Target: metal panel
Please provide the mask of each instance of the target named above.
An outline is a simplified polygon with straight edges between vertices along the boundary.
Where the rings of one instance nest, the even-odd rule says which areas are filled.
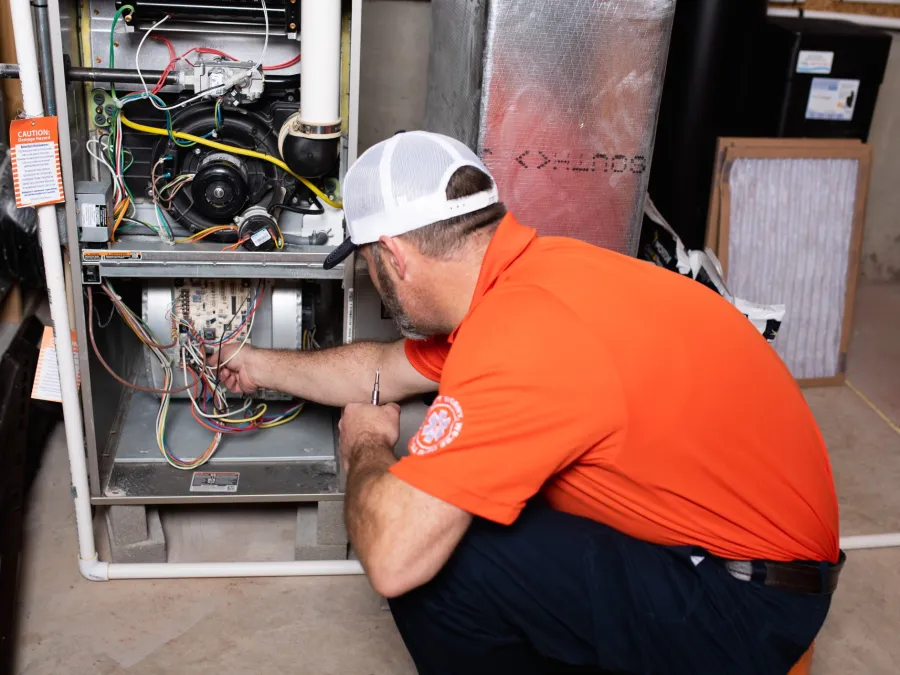
[[[343,498],[334,462],[286,462],[274,465],[223,462],[207,469],[223,472],[240,472],[239,492],[226,494],[190,493],[189,488],[193,472],[176,470],[166,465],[140,464],[115,464],[106,487],[101,496],[92,498],[92,504],[142,504],[296,502],[337,500]]]
[[[310,405],[296,420],[281,426],[249,433],[228,435],[207,465],[209,470],[218,470],[219,463],[274,463],[303,461],[312,462],[335,462],[334,413],[330,408]],[[159,401],[157,395],[136,391],[129,401],[118,436],[115,463],[163,464],[171,472],[179,471],[167,465],[156,444],[155,425]],[[166,439],[175,455],[187,460],[195,457],[204,452],[213,434],[196,423],[190,412],[190,401],[173,399],[167,418]],[[283,410],[289,403],[269,403],[273,410]]]
[[[220,32],[213,31],[209,25],[197,24],[196,32],[188,30],[190,26],[183,22],[178,31],[171,29],[177,25],[173,22],[171,27],[165,24],[153,32],[169,39],[178,55],[199,44],[205,47],[219,49],[242,61],[258,60],[263,44],[263,27],[258,25],[234,26],[223,26]],[[89,4],[90,14],[90,58],[92,67],[108,68],[110,33],[112,19],[116,9],[114,0],[91,0]],[[115,40],[119,45],[115,48],[115,67],[135,69],[137,48],[144,33],[131,27],[121,19],[116,25]],[[296,57],[300,50],[299,42],[285,37],[272,27],[266,52],[266,63],[281,63]],[[166,45],[149,39],[141,51],[141,70],[163,70],[170,60]],[[299,64],[278,71],[279,76],[300,73]],[[162,91],[169,91],[172,87],[164,87]]]
[[[636,253],[675,0],[585,0],[546,3],[540,0],[433,0],[433,32],[426,117],[427,128],[459,138],[478,151],[497,181],[501,197],[522,222],[536,228],[541,234],[570,236],[629,254]]]

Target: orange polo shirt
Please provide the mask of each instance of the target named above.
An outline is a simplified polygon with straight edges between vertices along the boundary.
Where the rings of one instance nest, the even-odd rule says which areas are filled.
[[[475,515],[504,524],[512,523],[530,498],[541,492],[554,508],[593,519],[639,539],[667,545],[698,545],[725,559],[838,560],[838,508],[828,456],[814,418],[789,371],[753,325],[723,298],[696,282],[638,260],[567,238],[541,237],[508,215],[500,224],[488,248],[468,314],[450,337],[405,344],[407,356],[418,372],[440,383],[438,396],[409,446],[410,455],[392,466],[392,472],[407,483]]]

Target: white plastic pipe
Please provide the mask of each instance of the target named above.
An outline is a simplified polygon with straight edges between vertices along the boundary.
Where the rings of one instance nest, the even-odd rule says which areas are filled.
[[[341,43],[341,0],[301,0],[300,14],[301,28],[301,72],[300,117],[301,122],[312,125],[331,125],[340,121]]]
[[[79,401],[74,358],[71,346],[71,331],[67,305],[65,281],[55,205],[37,207],[39,235],[43,256],[51,316],[53,323],[67,445],[72,477],[80,559],[91,559],[96,557],[92,525],[91,509],[81,412]],[[11,19],[18,62],[24,112],[27,117],[42,117],[44,112],[30,0],[10,0]]]
[[[83,576],[89,580],[102,581],[122,579],[224,578],[253,577],[326,576],[357,575],[364,573],[361,564],[354,560],[313,561],[256,562],[210,563],[142,563],[118,564],[103,562],[95,559],[91,561],[81,561],[79,567]]]
[[[885,17],[845,12],[833,12],[813,10],[802,10],[802,16],[806,18],[815,19],[844,20],[863,25],[891,30],[900,30],[900,18]],[[801,10],[789,8],[768,8],[768,16],[795,18],[801,16]]]
[[[840,540],[840,545],[843,550],[854,550],[882,548],[900,547],[900,532],[894,533],[890,533],[870,535],[859,535],[843,537]]]

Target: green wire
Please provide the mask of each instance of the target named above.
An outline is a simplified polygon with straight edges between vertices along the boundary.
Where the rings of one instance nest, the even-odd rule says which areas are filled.
[[[122,14],[127,11],[132,14],[135,11],[133,6],[129,5],[123,5],[114,15],[111,26],[109,44],[109,68],[114,69],[114,36],[117,23]],[[116,98],[115,87],[111,81],[110,86],[113,98]]]

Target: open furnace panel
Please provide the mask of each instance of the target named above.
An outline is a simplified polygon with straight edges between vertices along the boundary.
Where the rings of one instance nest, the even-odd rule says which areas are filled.
[[[267,389],[237,395],[225,390],[209,360],[227,345],[313,350],[353,339],[353,263],[325,271],[321,262],[344,236],[340,181],[355,156],[360,0],[250,0],[243,2],[192,0],[176,3],[109,0],[59,1],[62,46],[68,65],[64,84],[67,105],[60,105],[60,126],[69,130],[71,143],[61,142],[65,178],[71,183],[68,236],[93,503],[99,504],[234,500],[289,501],[329,499],[340,495],[335,430],[336,412]],[[222,483],[197,480],[198,471],[239,476]]]

